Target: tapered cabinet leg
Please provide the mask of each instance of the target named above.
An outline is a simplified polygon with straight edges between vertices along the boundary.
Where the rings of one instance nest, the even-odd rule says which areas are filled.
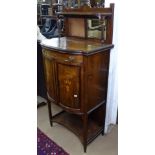
[[[50,125],[53,126],[52,117],[51,102],[48,100],[48,107],[49,117]]]
[[[86,154],[87,146],[87,140],[88,126],[88,115],[86,114],[84,114],[83,120],[83,124],[84,128],[83,129],[83,143],[84,151]]]
[[[86,153],[87,148],[87,144],[84,144],[84,153]]]
[[[105,133],[104,131],[105,129],[105,122],[106,110],[106,105],[103,105],[103,124],[102,137]]]
[[[104,127],[101,134],[102,134],[103,137],[104,133]]]

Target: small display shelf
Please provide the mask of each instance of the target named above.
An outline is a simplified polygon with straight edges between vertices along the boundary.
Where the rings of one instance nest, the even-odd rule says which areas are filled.
[[[60,124],[64,126],[78,136],[81,142],[83,143],[84,139],[83,141],[83,121],[81,117],[77,115],[68,113],[68,112],[63,111],[57,114],[58,115],[53,116],[52,121]],[[87,144],[88,144],[98,135],[102,132],[103,132],[103,126],[101,126],[95,122],[92,118],[89,118],[88,121],[88,129]]]

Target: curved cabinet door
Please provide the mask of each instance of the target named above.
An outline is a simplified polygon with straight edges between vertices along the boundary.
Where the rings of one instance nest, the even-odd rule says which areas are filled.
[[[52,102],[57,103],[57,93],[56,86],[57,88],[56,82],[57,84],[55,76],[56,75],[56,71],[55,67],[56,65],[54,59],[53,60],[48,58],[49,57],[45,57],[44,55],[44,65],[45,73],[46,81],[47,93],[48,97]]]
[[[57,63],[57,69],[58,83],[59,101],[62,106],[75,109],[81,109],[80,100],[80,88],[81,70],[81,66],[77,66],[70,64]]]

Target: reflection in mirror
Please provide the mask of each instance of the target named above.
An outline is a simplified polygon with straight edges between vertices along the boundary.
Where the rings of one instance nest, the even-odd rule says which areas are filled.
[[[95,38],[99,39],[106,40],[106,21],[104,18],[103,20],[97,19],[88,19],[87,21],[88,25],[87,23],[88,26],[87,35],[88,38]]]
[[[64,8],[79,8],[80,6],[80,0],[63,0],[63,4]]]

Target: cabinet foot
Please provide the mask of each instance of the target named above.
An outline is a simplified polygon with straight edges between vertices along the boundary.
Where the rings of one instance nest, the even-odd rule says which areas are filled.
[[[87,147],[87,145],[84,145],[84,153],[86,153]]]
[[[53,124],[52,120],[50,120],[50,121],[50,125],[52,128]]]
[[[49,100],[48,102],[48,107],[49,119],[51,127],[53,126],[52,115],[51,104]]]
[[[104,135],[104,130],[101,132],[102,136]]]
[[[48,104],[46,102],[42,102],[37,104],[37,108],[39,108]]]

